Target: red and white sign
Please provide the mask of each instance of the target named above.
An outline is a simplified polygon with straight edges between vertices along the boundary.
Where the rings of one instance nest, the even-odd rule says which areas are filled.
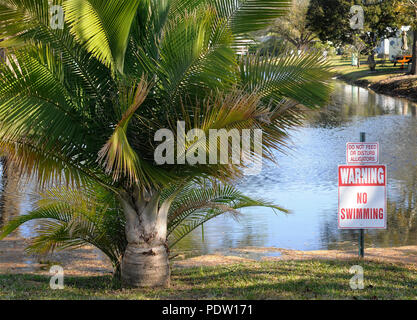
[[[346,145],[346,162],[349,164],[379,164],[379,143],[352,142],[348,142]]]
[[[338,229],[386,229],[387,210],[386,207],[386,192],[387,170],[385,165],[352,165],[340,165],[338,169],[339,183]]]

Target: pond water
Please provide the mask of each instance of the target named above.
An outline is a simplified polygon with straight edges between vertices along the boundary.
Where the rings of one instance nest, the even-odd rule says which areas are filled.
[[[345,164],[345,155],[346,142],[359,141],[360,132],[366,132],[367,142],[380,142],[380,163],[388,166],[388,213],[387,230],[373,230],[365,231],[366,247],[384,247],[417,244],[417,112],[416,105],[406,100],[376,94],[362,88],[335,81],[332,100],[328,107],[310,117],[303,127],[291,132],[291,149],[285,154],[276,154],[277,164],[265,164],[261,174],[246,178],[237,186],[248,195],[269,200],[291,211],[288,215],[280,213],[274,214],[271,209],[255,208],[247,209],[237,222],[232,217],[220,216],[204,225],[204,242],[202,235],[202,230],[198,230],[178,244],[178,249],[187,250],[189,254],[205,254],[247,246],[274,247],[302,250],[335,249],[357,248],[358,234],[356,230],[338,230],[337,225],[338,195],[337,169],[339,164]]]
[[[338,192],[337,187],[337,166],[345,163],[345,146],[348,141],[359,141],[359,132],[366,132],[367,141],[380,143],[380,163],[388,165],[388,230],[365,231],[366,247],[384,247],[417,244],[417,109],[416,105],[406,100],[375,94],[365,89],[335,81],[333,96],[330,105],[319,112],[312,114],[302,127],[290,132],[291,142],[286,154],[276,153],[277,164],[265,164],[261,174],[246,178],[238,184],[239,188],[251,197],[269,200],[291,211],[288,215],[273,212],[269,209],[253,208],[245,210],[238,220],[227,216],[220,216],[205,224],[203,233],[201,228],[182,240],[177,246],[176,250],[185,251],[187,255],[197,255],[218,252],[238,253],[231,249],[250,246],[263,247],[273,247],[302,250],[356,248],[358,235],[356,230],[337,230],[337,219]],[[4,208],[0,211],[0,225],[13,215],[27,212],[33,199],[17,194],[0,200]],[[34,225],[25,225],[19,232],[23,237],[31,235]]]

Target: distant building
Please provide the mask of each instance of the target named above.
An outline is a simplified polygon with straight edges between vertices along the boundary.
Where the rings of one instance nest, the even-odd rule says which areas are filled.
[[[407,26],[409,27],[402,27],[397,33],[395,37],[391,37],[387,39],[382,40],[380,45],[377,48],[377,53],[381,55],[385,55],[389,57],[389,60],[393,61],[394,60],[396,56],[401,55],[407,53],[409,53],[410,49],[406,52],[405,52],[401,49],[402,45],[401,34],[402,31],[409,31],[411,27]],[[410,42],[411,37],[409,34],[408,39]]]

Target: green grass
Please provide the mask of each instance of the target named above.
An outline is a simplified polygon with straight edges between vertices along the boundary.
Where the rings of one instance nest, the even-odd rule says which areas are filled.
[[[118,284],[113,284],[110,276],[92,277],[65,277],[64,290],[50,290],[49,285],[49,277],[29,274],[21,275],[4,274],[0,275],[0,299],[417,299],[417,273],[415,269],[390,264],[353,260],[347,261],[307,260],[305,261],[292,261],[258,262],[219,267],[214,267],[175,269],[172,274],[172,284],[170,289],[121,289]],[[350,267],[357,264],[364,268],[365,289],[361,290],[352,290],[349,285],[349,281],[352,276],[349,272]]]
[[[407,64],[404,69],[400,69],[398,64],[395,68],[392,62],[386,61],[384,65],[380,64],[382,60],[377,59],[377,66],[375,72],[371,72],[364,58],[361,59],[361,67],[359,68],[351,65],[351,59],[341,59],[341,57],[335,57],[330,60],[330,62],[336,74],[338,74],[342,79],[350,82],[354,82],[358,80],[365,80],[371,82],[377,82],[388,78],[394,76],[404,75],[407,70]]]

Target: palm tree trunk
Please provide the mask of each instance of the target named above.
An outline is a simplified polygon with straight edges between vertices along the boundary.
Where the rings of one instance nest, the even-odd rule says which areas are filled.
[[[159,206],[160,196],[155,190],[154,192],[139,195],[139,191],[136,196],[123,196],[121,200],[126,219],[126,235],[128,243],[121,265],[121,276],[123,285],[130,287],[167,287],[170,283],[170,272],[168,256],[167,235],[167,215],[170,203],[168,200]]]

